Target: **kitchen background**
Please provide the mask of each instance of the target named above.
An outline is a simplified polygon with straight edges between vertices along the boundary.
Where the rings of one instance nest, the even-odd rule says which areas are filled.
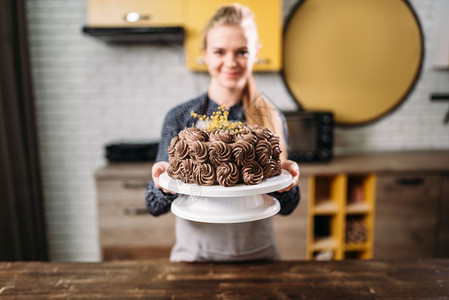
[[[85,0],[27,0],[26,4],[33,78],[34,85],[45,198],[45,209],[51,260],[96,261],[100,259],[98,236],[96,197],[94,172],[106,163],[104,156],[104,144],[119,140],[158,140],[164,115],[172,107],[205,91],[208,83],[207,74],[188,71],[185,65],[184,50],[181,44],[128,44],[112,45],[82,34],[81,27],[86,24],[87,9]],[[408,99],[389,115],[370,125],[352,128],[335,128],[335,153],[340,154],[379,151],[399,151],[441,149],[449,149],[449,134],[448,125],[443,123],[444,116],[449,109],[448,102],[430,102],[430,93],[448,93],[449,83],[449,70],[437,70],[431,66],[436,0],[414,0],[410,2],[418,16],[424,33],[425,51],[423,68],[417,83]],[[296,108],[295,101],[288,93],[279,73],[256,73],[256,79],[261,90],[282,110],[292,110]],[[297,1],[285,0],[283,9],[285,18]]]

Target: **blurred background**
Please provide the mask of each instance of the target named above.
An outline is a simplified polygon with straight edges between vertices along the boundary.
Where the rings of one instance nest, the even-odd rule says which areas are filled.
[[[208,75],[203,72],[195,71],[187,66],[186,48],[183,43],[175,40],[145,43],[126,42],[110,43],[82,31],[83,26],[88,26],[88,0],[24,0],[24,7],[27,29],[38,143],[49,259],[57,261],[98,261],[102,257],[99,241],[99,227],[95,171],[108,164],[105,155],[105,145],[118,140],[145,141],[158,141],[164,116],[171,107],[194,97],[205,91],[208,85]],[[408,0],[415,13],[421,26],[423,37],[422,66],[408,97],[393,110],[378,120],[357,126],[336,126],[334,130],[334,155],[390,151],[449,150],[449,131],[444,119],[449,107],[448,101],[431,101],[431,95],[449,93],[449,65],[447,60],[439,65],[435,63],[435,53],[438,42],[437,31],[447,35],[447,29],[439,30],[438,7],[438,0]],[[279,66],[277,70],[256,73],[255,78],[262,92],[284,111],[297,110],[297,101],[287,87]],[[281,4],[281,23],[285,24],[288,17],[297,6],[298,1],[284,0]],[[271,17],[269,12],[264,16],[256,15],[256,21]],[[449,57],[449,48],[445,48],[446,58]]]

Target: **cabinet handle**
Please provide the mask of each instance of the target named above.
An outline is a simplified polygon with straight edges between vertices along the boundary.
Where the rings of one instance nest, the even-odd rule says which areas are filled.
[[[268,58],[259,58],[256,63],[256,64],[261,65],[266,65],[270,63],[270,59]]]
[[[136,216],[137,215],[144,215],[148,214],[147,210],[145,208],[135,207],[127,207],[123,209],[123,213],[126,215]]]
[[[150,19],[150,16],[148,15],[144,15],[137,12],[128,12],[124,17],[125,20],[130,23],[134,23],[139,21],[142,20],[146,20]]]
[[[397,179],[397,184],[404,186],[419,186],[423,184],[424,183],[424,179],[422,178],[399,178],[401,179]]]
[[[196,65],[205,65],[205,62],[203,57],[201,56],[200,56],[196,58],[195,61]]]
[[[126,181],[125,183],[124,181],[123,187],[127,189],[139,189],[146,188],[146,182],[136,181]]]

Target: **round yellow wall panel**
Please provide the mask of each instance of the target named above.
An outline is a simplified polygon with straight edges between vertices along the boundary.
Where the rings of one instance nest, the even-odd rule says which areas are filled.
[[[304,110],[332,110],[336,124],[358,125],[376,120],[389,112],[404,100],[416,81],[422,65],[423,53],[422,35],[419,23],[412,9],[405,0],[305,0],[294,9],[288,20],[284,33],[284,57],[283,76],[288,89]]]

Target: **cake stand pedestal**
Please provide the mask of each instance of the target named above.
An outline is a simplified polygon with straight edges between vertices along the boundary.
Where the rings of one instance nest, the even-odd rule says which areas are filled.
[[[264,194],[280,190],[289,186],[292,181],[292,175],[287,171],[283,169],[280,175],[270,178],[257,185],[248,185],[240,184],[230,187],[225,187],[217,185],[211,186],[200,186],[196,184],[186,184],[179,180],[175,180],[168,176],[167,172],[162,173],[159,178],[159,182],[160,186],[167,190],[180,194],[176,200],[171,204],[171,210],[176,216],[193,221],[211,223],[238,223],[258,220],[270,217],[278,213],[280,209],[280,205],[277,199]]]

